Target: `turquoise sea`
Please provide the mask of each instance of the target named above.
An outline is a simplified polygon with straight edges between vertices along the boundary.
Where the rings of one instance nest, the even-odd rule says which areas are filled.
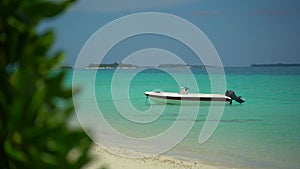
[[[233,105],[226,104],[224,110],[220,123],[213,135],[208,141],[202,144],[198,143],[199,133],[204,123],[210,107],[209,105],[200,106],[196,121],[189,116],[189,112],[184,112],[186,116],[185,123],[195,122],[189,134],[176,146],[165,154],[176,158],[183,159],[216,165],[240,168],[272,168],[293,169],[300,168],[300,98],[300,67],[245,67],[243,68],[225,68],[227,88],[235,91],[237,95],[240,95],[247,100],[244,104],[233,103]],[[117,109],[115,103],[130,102],[132,107],[140,111],[144,111],[148,110],[150,106],[143,93],[148,90],[159,90],[177,92],[181,84],[177,84],[176,79],[167,73],[156,69],[149,69],[141,71],[133,76],[134,70],[120,70],[120,78],[134,76],[126,88],[119,79],[118,84],[114,84],[119,94],[117,98],[112,99],[112,83],[117,82],[112,80],[115,70],[111,69],[107,70],[97,70],[95,77],[92,72],[95,70],[77,70],[77,81],[75,85],[81,88],[82,92],[78,94],[75,103],[84,109],[82,114],[86,113],[86,120],[96,124],[98,122],[87,113],[98,111],[89,105],[94,102],[93,97],[88,93],[93,92],[95,96],[98,107],[106,120],[114,129],[121,133],[130,137],[142,138],[154,136],[164,131],[173,124],[180,110],[180,105],[167,105],[159,117],[148,123],[137,123],[126,120],[120,113],[121,110]],[[202,93],[211,93],[210,83],[206,70],[201,68],[194,68],[192,71],[198,85],[198,89],[191,87],[190,92],[198,90]],[[137,147],[142,145],[129,145],[121,140],[111,140],[112,144],[118,147]],[[177,78],[186,78],[184,71],[177,68],[174,72]],[[72,83],[73,72],[71,70],[68,75],[68,85]],[[144,116],[151,116],[151,114],[141,114],[141,119]],[[126,98],[123,91],[128,89]],[[90,81],[91,77],[96,80]],[[189,87],[189,83],[184,85]],[[92,84],[96,88],[91,88]],[[102,133],[98,133],[100,138]]]

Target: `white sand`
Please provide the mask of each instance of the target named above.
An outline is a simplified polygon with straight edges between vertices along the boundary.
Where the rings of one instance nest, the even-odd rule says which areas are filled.
[[[221,167],[201,164],[197,162],[184,161],[165,156],[146,157],[142,158],[136,158],[124,157],[113,154],[107,151],[106,151],[98,146],[94,146],[92,149],[91,153],[93,158],[94,158],[92,162],[88,165],[87,165],[85,169],[95,169],[100,167],[98,166],[104,166],[110,169],[221,169],[219,168],[225,169],[225,167]]]

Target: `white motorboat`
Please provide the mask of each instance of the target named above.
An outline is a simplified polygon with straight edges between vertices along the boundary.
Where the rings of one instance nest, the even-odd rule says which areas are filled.
[[[152,91],[146,91],[145,94],[151,101],[152,102],[162,104],[196,104],[203,101],[216,102],[228,102],[232,105],[232,100],[234,100],[240,103],[242,103],[246,101],[240,97],[242,96],[237,97],[233,91],[229,90],[226,91],[225,95],[219,94],[211,94],[193,93],[189,93],[187,87],[181,87],[179,93],[173,92]]]

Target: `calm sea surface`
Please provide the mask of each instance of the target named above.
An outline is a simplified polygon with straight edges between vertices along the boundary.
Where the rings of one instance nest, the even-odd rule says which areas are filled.
[[[208,114],[209,105],[200,106],[196,121],[189,116],[189,112],[184,112],[186,115],[186,123],[195,122],[191,130],[184,140],[166,154],[178,158],[185,159],[218,165],[234,167],[259,168],[289,168],[293,169],[300,168],[300,67],[262,67],[252,68],[248,68],[225,68],[226,76],[227,88],[235,91],[237,95],[240,95],[247,100],[244,104],[233,103],[233,105],[226,104],[223,115],[218,127],[210,139],[206,142],[202,144],[198,143],[199,134]],[[163,113],[155,120],[149,123],[133,123],[125,119],[119,112],[115,105],[116,102],[126,102],[130,101],[132,107],[140,111],[146,111],[149,106],[143,92],[156,89],[159,90],[177,92],[179,86],[186,86],[190,87],[190,92],[197,91],[204,93],[210,93],[212,88],[206,70],[201,68],[192,70],[197,83],[198,87],[190,86],[188,76],[185,70],[177,69],[172,71],[175,77],[163,71],[152,69],[143,70],[137,73],[137,70],[119,70],[119,75],[117,80],[112,80],[115,70],[98,70],[95,77],[91,70],[77,70],[78,86],[82,89],[82,93],[78,95],[77,103],[83,107],[88,107],[93,100],[91,96],[83,91],[94,91],[98,107],[107,121],[115,130],[128,136],[141,138],[154,136],[168,129],[174,122],[180,110],[180,105],[167,105]],[[68,84],[72,84],[72,71],[69,71]],[[132,77],[126,86],[122,80],[126,83],[126,77]],[[118,146],[122,145],[121,140],[116,141],[112,140]],[[88,111],[93,112],[98,110],[89,107]],[[117,97],[113,99],[112,92],[116,93]],[[95,85],[95,90],[89,86]],[[92,77],[96,81],[89,81]],[[112,91],[112,83],[115,89]]]

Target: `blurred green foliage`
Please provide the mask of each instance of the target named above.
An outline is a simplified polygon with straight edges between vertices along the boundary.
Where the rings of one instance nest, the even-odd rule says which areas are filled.
[[[66,124],[73,110],[72,97],[72,90],[62,85],[66,73],[62,70],[52,71],[57,68],[63,57],[62,52],[58,52],[53,55],[49,55],[49,50],[54,39],[54,33],[51,29],[39,34],[36,29],[42,19],[53,17],[64,11],[67,7],[73,3],[73,0],[65,0],[61,1],[57,0],[0,0],[0,88],[1,86],[0,96],[0,169],[14,169],[21,168],[26,169],[41,168],[45,169],[50,168],[60,168],[69,169],[82,168],[90,159],[88,155],[88,151],[91,145],[91,141],[82,130],[76,129],[72,129]]]

